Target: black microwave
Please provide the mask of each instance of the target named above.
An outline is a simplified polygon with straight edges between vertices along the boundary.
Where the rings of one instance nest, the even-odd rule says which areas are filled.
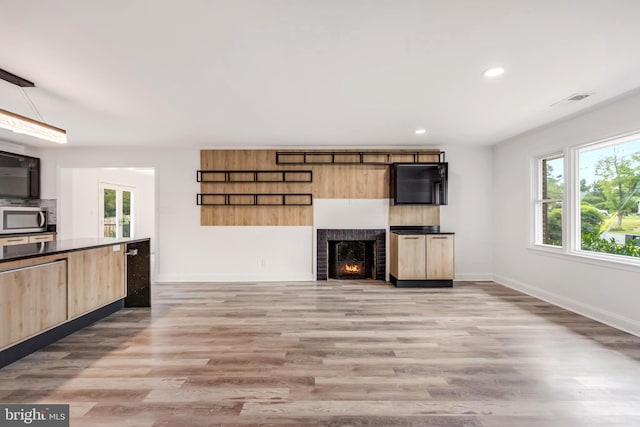
[[[36,199],[40,198],[40,160],[39,158],[0,151],[0,197],[31,199]]]

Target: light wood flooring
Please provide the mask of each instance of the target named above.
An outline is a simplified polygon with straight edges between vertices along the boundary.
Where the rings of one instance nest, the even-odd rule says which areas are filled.
[[[491,282],[457,282],[453,289],[397,289],[384,282],[330,281],[326,282],[178,284],[154,285],[154,309],[125,309],[26,358],[0,370],[0,403],[71,403],[71,426],[360,426],[615,427],[640,426],[640,339]]]

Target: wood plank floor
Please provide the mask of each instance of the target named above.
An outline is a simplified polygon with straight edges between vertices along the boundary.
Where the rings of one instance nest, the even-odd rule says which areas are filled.
[[[640,339],[490,282],[457,283],[453,289],[397,289],[383,282],[325,282],[210,284],[155,284],[154,309],[127,309],[0,370],[0,403],[71,403],[71,426],[398,426],[571,427],[576,426],[619,427],[640,425]]]

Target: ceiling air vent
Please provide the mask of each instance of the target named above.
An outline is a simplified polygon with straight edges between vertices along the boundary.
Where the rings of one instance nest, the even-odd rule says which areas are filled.
[[[551,106],[566,105],[571,104],[575,102],[581,101],[593,95],[593,93],[577,93],[570,96],[551,105]]]

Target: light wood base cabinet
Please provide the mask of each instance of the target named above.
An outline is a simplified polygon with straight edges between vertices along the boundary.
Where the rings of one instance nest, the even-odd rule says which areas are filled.
[[[391,233],[390,238],[390,276],[392,283],[399,287],[429,287],[452,286],[454,275],[454,234],[430,234],[414,235]]]
[[[68,292],[69,318],[73,318],[95,308],[125,297],[126,293],[125,274],[125,257],[124,252],[125,245],[115,245],[104,247],[68,253]]]
[[[63,322],[67,320],[67,266],[65,260],[34,265],[7,271],[0,272],[0,348],[23,340],[33,335]]]

